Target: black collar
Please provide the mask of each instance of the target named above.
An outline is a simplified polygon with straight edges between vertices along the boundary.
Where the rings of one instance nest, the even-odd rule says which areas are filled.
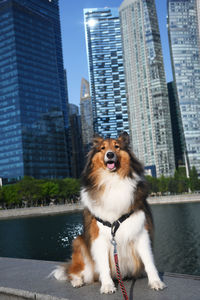
[[[102,223],[103,225],[111,228],[111,232],[113,239],[115,236],[116,232],[118,229],[121,223],[125,221],[130,215],[134,213],[134,210],[131,210],[130,212],[123,215],[118,219],[112,223],[108,222],[110,221],[105,221],[100,218],[99,218],[95,216],[94,216],[96,220]]]

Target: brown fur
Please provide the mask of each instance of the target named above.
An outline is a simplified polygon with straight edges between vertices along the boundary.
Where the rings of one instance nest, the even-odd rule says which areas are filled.
[[[82,236],[78,236],[73,242],[73,247],[72,262],[69,266],[68,269],[69,279],[71,279],[70,276],[70,274],[78,274],[83,270],[85,266],[83,257],[83,253],[82,252],[83,248],[85,248],[85,244],[83,239]]]

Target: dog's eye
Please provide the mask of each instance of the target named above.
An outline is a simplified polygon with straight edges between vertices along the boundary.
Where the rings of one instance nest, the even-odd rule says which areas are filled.
[[[103,146],[102,145],[101,150],[104,150],[105,148],[105,146]]]
[[[117,145],[115,145],[115,148],[118,149],[120,147]]]

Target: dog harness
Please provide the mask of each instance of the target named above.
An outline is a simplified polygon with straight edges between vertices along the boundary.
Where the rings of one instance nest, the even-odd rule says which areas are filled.
[[[115,239],[115,235],[121,223],[125,221],[130,215],[134,213],[134,210],[132,210],[128,213],[123,215],[118,219],[112,223],[102,220],[102,219],[95,216],[95,219],[104,225],[111,228],[111,234],[112,238],[111,243],[114,247],[114,257],[115,265],[116,269],[117,277],[122,293],[125,300],[128,300],[128,296],[124,285],[120,271],[118,258],[117,249],[117,244]]]
[[[112,239],[115,238],[115,235],[121,223],[125,221],[130,215],[134,213],[134,210],[131,210],[130,212],[123,215],[118,219],[112,223],[111,223],[107,221],[105,221],[100,218],[95,216],[95,219],[103,224],[103,225],[111,228],[111,231]]]

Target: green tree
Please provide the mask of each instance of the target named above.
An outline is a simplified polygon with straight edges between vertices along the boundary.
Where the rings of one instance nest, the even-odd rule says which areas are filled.
[[[46,204],[49,204],[51,199],[55,198],[55,196],[56,198],[59,192],[59,188],[58,184],[51,181],[48,181],[44,183],[43,182],[42,187],[41,185],[43,199],[44,199]]]
[[[168,190],[168,188],[169,178],[165,177],[162,175],[159,179],[158,183],[159,191],[163,194],[167,192]]]
[[[178,186],[177,180],[175,178],[171,177],[170,176],[168,183],[168,191],[172,194],[176,194],[178,190],[177,186]]]
[[[3,209],[4,205],[4,201],[3,194],[3,190],[1,186],[0,188],[0,205]]]
[[[198,178],[198,174],[196,168],[195,169],[194,165],[190,171],[189,185],[192,192],[198,190],[200,190],[200,180]]]
[[[180,167],[175,171],[174,178],[176,180],[177,184],[177,193],[181,193],[188,192],[189,186],[189,181],[187,177],[186,176],[186,171],[185,167]]]
[[[79,195],[80,189],[80,182],[78,179],[72,178],[66,178],[64,179],[59,181],[59,197],[65,204],[65,201],[70,202],[74,197],[74,199]]]
[[[158,193],[159,191],[159,182],[157,178],[150,176],[146,176],[147,181],[149,186],[149,191],[150,195],[152,193]]]
[[[39,203],[37,202],[41,200],[41,189],[40,185],[37,180],[36,180],[32,177],[25,176],[18,184],[19,188],[19,195],[23,203],[29,206],[37,205]]]
[[[22,203],[20,198],[19,195],[19,188],[18,184],[13,184],[11,185],[3,186],[2,190],[3,194],[3,198],[5,203],[7,207],[11,208],[17,206],[21,206]]]

